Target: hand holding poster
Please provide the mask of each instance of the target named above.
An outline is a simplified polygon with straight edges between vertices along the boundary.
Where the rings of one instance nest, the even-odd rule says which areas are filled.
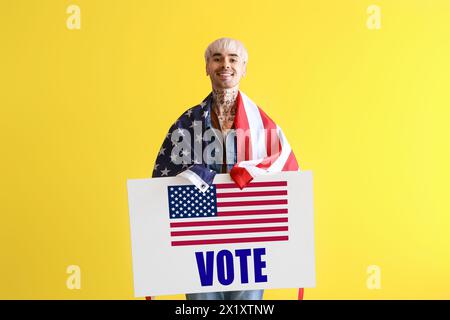
[[[128,191],[131,229],[135,297],[188,293],[279,288],[315,287],[315,274],[312,175],[310,171],[298,172],[290,171],[259,177],[242,190],[237,187],[228,174],[216,174],[214,184],[204,193],[180,177],[128,180]]]

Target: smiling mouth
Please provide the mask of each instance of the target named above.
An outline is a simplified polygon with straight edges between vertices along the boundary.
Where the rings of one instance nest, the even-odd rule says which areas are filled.
[[[230,77],[231,77],[235,74],[231,73],[217,73],[218,76],[221,77],[225,78]]]

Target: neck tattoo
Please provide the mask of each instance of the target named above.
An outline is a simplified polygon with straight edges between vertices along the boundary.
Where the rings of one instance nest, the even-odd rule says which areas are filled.
[[[233,125],[236,112],[236,102],[238,93],[238,89],[233,88],[231,89],[213,89],[213,107],[216,113],[220,124],[221,130],[225,135]]]

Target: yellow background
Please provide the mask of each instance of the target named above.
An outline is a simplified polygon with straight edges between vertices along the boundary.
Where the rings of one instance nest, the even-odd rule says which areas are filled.
[[[266,111],[283,129],[295,151],[301,167],[314,172],[315,227],[317,274],[317,288],[305,290],[305,299],[450,299],[450,203],[449,199],[450,41],[450,0],[343,1],[202,1],[86,0],[58,1],[0,0],[0,120],[1,150],[0,299],[133,299],[131,252],[126,179],[150,177],[156,155],[170,125],[186,109],[199,103],[210,92],[211,86],[204,69],[203,51],[210,42],[224,36],[241,39],[249,53],[248,73],[240,88]],[[69,30],[66,26],[67,8],[72,3],[81,8],[81,30]],[[69,290],[66,286],[68,265],[78,265],[81,269],[81,290]],[[372,3],[381,7],[381,30],[367,29],[368,7]],[[381,267],[381,289],[369,290],[366,284],[369,264]],[[265,299],[296,299],[296,290],[266,290]],[[164,299],[183,299],[184,295],[158,297]]]

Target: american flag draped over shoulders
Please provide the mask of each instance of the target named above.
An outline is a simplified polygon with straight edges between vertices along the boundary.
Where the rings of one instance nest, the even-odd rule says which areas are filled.
[[[200,104],[190,108],[177,119],[170,128],[159,151],[154,167],[152,177],[162,177],[175,176],[181,172],[189,168],[192,164],[186,163],[176,164],[172,159],[172,148],[174,147],[174,143],[172,142],[171,137],[174,132],[181,132],[187,130],[190,134],[191,138],[198,139],[200,137],[195,137],[194,130],[197,126],[202,128],[202,137],[205,129],[205,124],[208,117],[210,117],[210,113],[208,101],[213,98],[211,93]],[[192,162],[201,162],[202,159],[201,154],[194,153],[194,149],[189,151],[194,155]],[[207,144],[202,140],[203,146]]]
[[[237,140],[237,162],[230,172],[231,177],[242,190],[256,176],[272,172],[291,171],[298,171],[299,167],[295,156],[281,128],[260,108],[240,90],[237,97],[237,108],[234,122]],[[154,168],[152,177],[166,177],[179,175],[188,179],[200,189],[206,189],[212,183],[215,173],[204,164],[203,151],[211,142],[202,139],[210,121],[212,101],[212,92],[200,104],[193,107],[184,112],[171,127],[158,154]],[[176,143],[171,137],[174,133],[180,136],[190,136],[191,149],[182,151],[185,155],[189,154],[190,161],[176,163],[177,157],[182,155],[173,154],[172,150]],[[195,142],[201,142],[202,146],[200,152],[194,148]]]

